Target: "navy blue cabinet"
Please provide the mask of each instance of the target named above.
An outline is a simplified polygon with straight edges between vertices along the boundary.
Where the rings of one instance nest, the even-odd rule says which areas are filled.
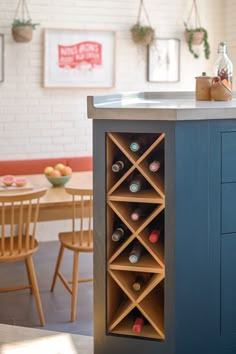
[[[236,354],[236,123],[232,120],[169,121],[127,120],[93,120],[94,152],[94,225],[95,235],[94,270],[95,275],[94,290],[94,332],[95,354],[147,353],[154,354]],[[106,207],[107,183],[107,136],[108,132],[121,133],[134,133],[138,134],[165,133],[165,248],[164,323],[165,339],[161,340],[145,337],[140,338],[130,335],[113,334],[108,331],[107,319],[108,305],[110,313],[114,310],[108,300],[111,291],[114,296],[114,287],[107,287],[107,218],[109,218]],[[157,304],[152,303],[153,310]]]

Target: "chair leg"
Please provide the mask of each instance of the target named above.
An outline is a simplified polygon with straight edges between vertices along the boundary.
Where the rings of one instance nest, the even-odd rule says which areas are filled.
[[[53,291],[55,286],[58,274],[61,264],[64,252],[64,246],[61,244],[58,256],[55,270],[52,283],[51,288],[51,292]]]
[[[29,272],[28,264],[25,258],[25,262],[27,273],[28,280],[30,287],[31,285],[30,290],[30,291],[31,296],[33,292],[32,291],[32,285]]]
[[[32,285],[32,289],[35,299],[38,312],[41,326],[43,326],[45,325],[45,321],[43,313],[41,301],[39,291],[37,280],[34,267],[33,261],[31,256],[30,256],[26,258],[27,266],[29,273],[30,281]]]
[[[76,308],[77,302],[78,284],[78,278],[79,268],[78,270],[79,264],[79,252],[74,252],[73,270],[72,289],[72,295],[71,314],[71,322],[74,322],[76,318]]]

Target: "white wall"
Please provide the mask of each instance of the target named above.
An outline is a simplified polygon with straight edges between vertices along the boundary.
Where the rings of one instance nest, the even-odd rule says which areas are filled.
[[[202,26],[208,29],[212,53],[210,60],[205,60],[202,52],[198,60],[194,59],[188,51],[183,35],[184,23],[193,0],[145,0],[151,23],[155,28],[158,37],[166,37],[179,38],[181,42],[181,81],[177,83],[167,84],[150,83],[146,81],[146,53],[135,46],[131,39],[129,28],[136,22],[139,0],[28,0],[31,16],[34,22],[40,22],[40,26],[34,33],[33,41],[28,44],[19,44],[14,42],[11,36],[11,23],[14,17],[18,0],[8,0],[0,3],[0,33],[5,33],[5,82],[0,84],[0,159],[14,159],[55,156],[88,155],[92,154],[91,121],[87,120],[86,101],[87,95],[106,94],[117,91],[136,91],[195,90],[195,76],[206,70],[210,75],[216,54],[217,43],[221,40],[225,26],[225,19],[223,13],[223,6],[228,3],[235,8],[234,1],[212,0],[198,0]],[[43,28],[109,29],[117,31],[116,62],[116,85],[114,89],[103,90],[81,89],[48,89],[42,88],[43,67]],[[232,33],[230,35],[230,44],[234,45]]]

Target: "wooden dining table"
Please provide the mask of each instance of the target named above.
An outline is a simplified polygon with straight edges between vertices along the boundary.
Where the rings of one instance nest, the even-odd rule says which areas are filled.
[[[40,200],[40,206],[39,217],[38,221],[49,221],[70,219],[72,215],[71,207],[72,205],[72,196],[65,192],[65,187],[63,186],[54,187],[46,178],[44,174],[34,174],[32,175],[28,175],[22,176],[27,178],[29,182],[33,189],[38,188],[47,188],[47,192]],[[71,178],[66,185],[71,187],[75,187],[83,189],[89,189],[93,188],[93,181],[92,183],[93,176],[92,171],[84,172],[73,172]]]

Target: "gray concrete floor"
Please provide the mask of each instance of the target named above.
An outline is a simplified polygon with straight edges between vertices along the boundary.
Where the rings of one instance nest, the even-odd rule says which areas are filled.
[[[0,293],[0,323],[35,328],[39,328],[61,332],[72,333],[93,336],[93,282],[79,284],[78,292],[77,311],[76,322],[70,323],[70,316],[71,296],[58,279],[54,292],[50,292],[51,283],[54,271],[59,248],[59,242],[52,242],[41,242],[39,250],[34,256],[34,263],[37,276],[46,324],[43,328],[39,326],[39,321],[34,300],[28,289],[20,291],[4,293]],[[11,286],[17,284],[27,284],[27,278],[24,261],[16,263],[0,263],[0,287]],[[84,277],[92,275],[93,269],[93,263],[92,254],[81,254],[80,259],[80,275]],[[71,279],[72,263],[72,252],[65,251],[62,267],[64,275]]]

